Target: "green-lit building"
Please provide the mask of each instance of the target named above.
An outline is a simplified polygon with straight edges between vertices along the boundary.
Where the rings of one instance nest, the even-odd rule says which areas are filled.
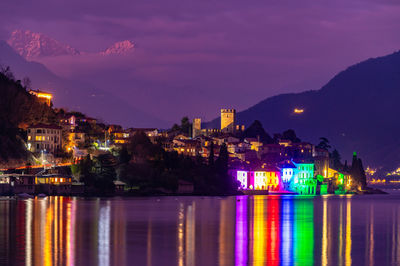
[[[317,190],[317,181],[314,177],[314,164],[312,163],[299,163],[293,162],[296,168],[295,167],[294,176],[294,181],[292,187],[293,190],[299,194],[304,195],[315,195]]]

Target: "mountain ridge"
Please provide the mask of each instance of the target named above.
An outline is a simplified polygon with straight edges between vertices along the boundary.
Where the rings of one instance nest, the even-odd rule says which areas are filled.
[[[301,139],[315,143],[322,137],[327,137],[330,141],[332,146],[338,149],[344,159],[349,159],[355,150],[369,166],[391,169],[400,166],[400,137],[400,124],[396,123],[398,119],[398,100],[400,96],[400,51],[376,58],[371,58],[353,65],[340,72],[318,90],[312,90],[299,93],[289,93],[273,96],[265,99],[243,111],[237,113],[237,122],[248,126],[255,120],[259,120],[269,134],[281,132],[287,129],[294,129]],[[219,118],[211,121],[207,126],[218,127]],[[297,114],[293,112],[295,108],[305,109],[303,113]]]
[[[65,44],[42,33],[33,32],[29,30],[21,30],[19,29],[12,32],[7,42],[19,55],[28,60],[33,60],[44,57],[66,56],[76,56],[88,54],[101,55],[105,56],[112,55],[125,55],[134,51],[135,47],[134,41],[126,40],[116,42],[111,45],[102,51],[94,53],[82,52],[75,48],[67,44]]]
[[[128,102],[102,90],[93,88],[91,84],[75,80],[73,81],[59,77],[46,68],[43,64],[26,60],[12,49],[6,42],[0,40],[0,65],[4,67],[9,66],[18,80],[28,76],[31,79],[33,87],[48,91],[54,94],[54,104],[58,107],[65,107],[71,110],[83,112],[90,116],[103,119],[110,123],[120,124],[126,127],[168,127],[169,123],[131,106]],[[113,106],[113,108],[106,108],[109,106]],[[99,109],[99,106],[104,107]]]

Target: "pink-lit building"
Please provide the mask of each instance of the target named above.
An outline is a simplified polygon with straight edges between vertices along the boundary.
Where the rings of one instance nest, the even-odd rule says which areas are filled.
[[[244,190],[260,190],[277,191],[281,191],[281,183],[282,185],[281,179],[280,170],[273,168],[268,169],[260,169],[256,171],[238,170],[237,173],[237,179],[240,183],[239,189]]]

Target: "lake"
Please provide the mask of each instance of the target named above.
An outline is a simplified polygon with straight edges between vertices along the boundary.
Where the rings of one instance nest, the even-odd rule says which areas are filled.
[[[387,195],[355,196],[350,195],[336,196],[283,196],[189,197],[108,198],[53,197],[29,199],[16,199],[0,198],[0,265],[14,264],[19,265],[244,265],[248,264],[257,265],[347,265],[400,264],[400,194]]]

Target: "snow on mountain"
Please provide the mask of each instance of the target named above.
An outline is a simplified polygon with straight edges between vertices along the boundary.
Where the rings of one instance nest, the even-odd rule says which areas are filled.
[[[102,52],[100,53],[103,55],[123,55],[127,54],[131,52],[135,49],[135,44],[132,42],[128,40],[124,40],[126,41],[123,41],[115,43],[111,46]]]
[[[43,34],[39,33],[35,33],[28,30],[14,30],[11,35],[7,42],[10,46],[22,56],[27,59],[31,59],[48,56],[71,55],[79,55],[80,52],[68,45],[62,43]]]
[[[76,55],[91,54],[93,53],[83,53],[68,45],[60,42],[52,38],[41,33],[37,33],[26,30],[16,30],[12,32],[10,37],[7,42],[16,52],[26,59],[30,60],[34,59],[38,59],[42,57],[51,57],[63,55],[70,55],[74,56]],[[131,41],[125,40],[120,42],[115,43],[103,51],[93,54],[105,55],[125,55],[134,51],[136,45]]]

